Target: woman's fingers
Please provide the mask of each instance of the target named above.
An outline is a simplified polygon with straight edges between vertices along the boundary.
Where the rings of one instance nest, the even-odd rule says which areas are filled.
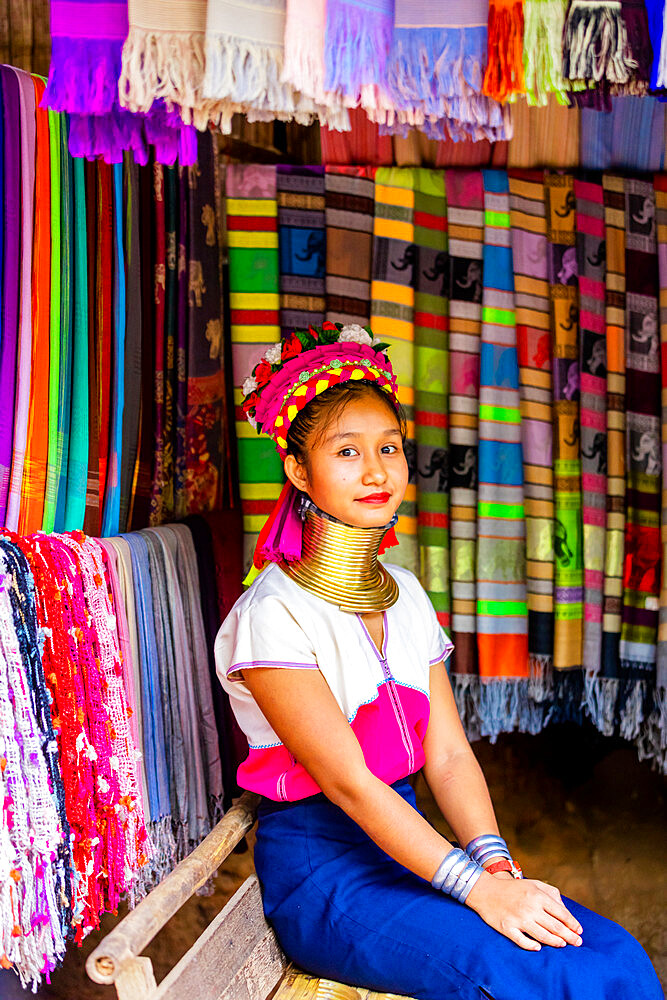
[[[524,950],[534,951],[535,952],[541,950],[541,946],[539,942],[524,934],[520,929],[515,927],[503,932],[507,937]]]
[[[571,931],[578,935],[582,935],[582,929],[579,922],[561,902],[555,902],[551,896],[545,904],[545,910],[560,921]]]
[[[568,943],[576,946],[581,945],[582,941],[580,936],[572,930],[567,927],[563,922],[545,912],[536,918],[536,922],[549,933],[557,937],[561,945]],[[552,940],[544,943],[553,944]]]
[[[561,894],[557,887],[539,880],[534,880],[535,884],[554,898],[560,902]]]

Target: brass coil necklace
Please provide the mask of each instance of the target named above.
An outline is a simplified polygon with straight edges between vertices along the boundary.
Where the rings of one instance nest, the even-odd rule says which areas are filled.
[[[360,614],[387,610],[397,601],[399,592],[397,583],[378,560],[379,547],[386,532],[395,523],[395,519],[388,525],[366,528],[347,525],[319,510],[307,497],[302,508],[303,526],[302,557],[296,562],[283,561],[279,566],[287,575],[307,591],[339,607],[344,612]]]

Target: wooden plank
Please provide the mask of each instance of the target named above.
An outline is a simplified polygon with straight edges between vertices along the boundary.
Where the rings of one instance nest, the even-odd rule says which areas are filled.
[[[272,1000],[413,1000],[408,998],[391,993],[380,993],[360,987],[352,987],[329,980],[325,980],[300,971],[296,967],[290,966]]]
[[[47,77],[49,70],[51,51],[50,18],[49,0],[33,0],[33,41],[32,72]]]
[[[114,982],[126,964],[138,956],[178,910],[212,875],[254,824],[259,797],[246,791],[201,844],[187,857],[132,911],[109,933],[89,956],[86,962],[86,970],[90,978],[97,983],[110,984]]]
[[[275,937],[264,916],[260,888],[256,875],[252,875],[244,883],[160,985],[154,1000],[202,1000],[264,1000],[282,976],[287,963]]]
[[[32,67],[33,31],[33,10],[32,3],[28,3],[23,0],[9,0],[10,37],[11,41],[10,56],[12,65],[30,72]]]
[[[157,986],[151,961],[148,957],[140,957],[127,965],[115,982],[118,1000],[150,1000],[154,995]]]
[[[10,35],[10,17],[9,8],[10,0],[0,0],[0,63],[5,64],[10,64],[10,58],[11,42]]]

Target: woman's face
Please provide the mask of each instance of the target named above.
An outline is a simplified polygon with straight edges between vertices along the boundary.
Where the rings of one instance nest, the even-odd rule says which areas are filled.
[[[408,483],[408,471],[398,421],[388,406],[373,395],[369,394],[362,398],[349,402],[321,436],[309,448],[308,465],[300,465],[292,455],[285,460],[285,472],[296,487],[307,493],[319,508],[345,523],[360,527],[378,527],[389,522],[402,501]]]

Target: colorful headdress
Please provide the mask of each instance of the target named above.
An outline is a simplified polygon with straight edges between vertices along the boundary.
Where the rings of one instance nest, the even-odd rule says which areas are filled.
[[[291,423],[310,401],[333,386],[350,381],[370,380],[385,391],[398,409],[397,383],[390,363],[385,353],[388,345],[373,337],[370,329],[355,325],[345,325],[326,322],[319,328],[309,327],[307,331],[295,331],[267,350],[243,385],[243,410],[248,420],[258,433],[264,433],[273,439],[282,459],[287,455],[287,437]],[[295,560],[301,558],[302,530],[300,507],[302,496],[288,481],[282,492],[258,539],[253,562],[256,569],[260,569],[265,561]],[[391,539],[385,538],[385,545],[397,544],[392,532]]]

